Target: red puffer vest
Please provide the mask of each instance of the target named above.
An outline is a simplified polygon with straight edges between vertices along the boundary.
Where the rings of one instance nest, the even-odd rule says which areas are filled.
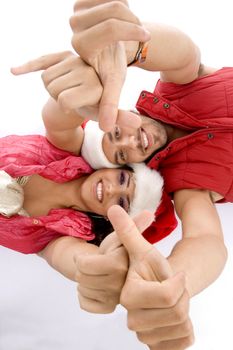
[[[147,164],[154,169],[159,169],[165,180],[165,190],[169,193],[173,193],[178,190],[187,188],[190,189],[206,189],[214,191],[224,196],[223,202],[233,202],[233,68],[222,68],[214,73],[200,78],[191,83],[182,85],[171,83],[158,82],[153,93],[143,91],[140,95],[136,107],[139,112],[154,119],[177,127],[184,130],[191,132],[189,135],[175,140],[168,144],[166,148],[156,154]]]

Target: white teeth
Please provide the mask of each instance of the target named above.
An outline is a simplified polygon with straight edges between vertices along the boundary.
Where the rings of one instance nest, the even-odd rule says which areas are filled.
[[[144,145],[143,145],[146,150],[149,144],[147,136],[145,132],[143,130],[142,133],[142,140]]]
[[[103,185],[101,180],[97,185],[96,190],[97,197],[100,202],[102,201],[103,195]]]

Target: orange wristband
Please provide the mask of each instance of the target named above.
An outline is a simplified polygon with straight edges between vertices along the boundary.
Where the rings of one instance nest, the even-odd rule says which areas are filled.
[[[145,42],[139,42],[139,46],[137,52],[136,52],[134,60],[130,63],[127,65],[130,66],[137,62],[141,63],[145,62],[148,50],[148,42],[144,43]]]

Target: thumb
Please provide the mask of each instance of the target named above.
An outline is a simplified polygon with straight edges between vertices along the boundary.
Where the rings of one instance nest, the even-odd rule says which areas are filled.
[[[150,250],[152,245],[144,239],[144,238],[141,234],[152,222],[154,218],[150,212],[144,211],[135,217],[134,221],[120,206],[113,205],[108,211],[108,217],[112,224],[121,242],[125,247],[131,257],[135,257]]]
[[[172,271],[170,266],[166,258],[162,256],[159,252],[154,246],[144,239],[144,238],[141,234],[151,223],[151,213],[145,211],[139,214],[134,220],[124,211],[121,207],[117,206],[112,206],[108,212],[108,216],[121,242],[124,246],[128,252],[130,258],[130,262],[138,262],[137,272],[141,277],[145,279],[144,275],[145,276],[155,276],[160,281],[164,280],[172,276]],[[144,229],[141,231],[137,228],[141,226]],[[137,222],[137,226],[134,221],[135,220]]]
[[[102,254],[113,251],[117,249],[122,246],[122,242],[119,238],[119,235],[115,232],[113,232],[107,236],[101,243],[99,247],[99,252]],[[154,218],[152,214],[148,212],[144,212],[143,215],[137,215],[133,220],[137,230],[141,233],[145,231],[145,230],[152,222]],[[114,212],[110,211],[110,215],[112,223],[115,222],[116,218]],[[118,207],[117,206],[116,210],[117,212],[119,208],[122,212],[121,207]],[[124,209],[123,212],[125,212]]]
[[[101,101],[100,101],[98,117],[100,128],[106,132],[107,132],[111,131],[116,123],[118,112],[118,107],[121,91],[124,81],[116,79],[112,79],[112,77],[107,77],[103,84],[103,91]]]

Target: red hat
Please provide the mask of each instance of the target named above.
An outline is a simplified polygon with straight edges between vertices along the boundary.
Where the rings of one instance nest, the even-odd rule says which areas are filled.
[[[143,235],[147,241],[153,244],[161,240],[167,236],[176,228],[178,223],[176,218],[173,204],[171,199],[169,195],[164,191],[163,192],[162,199],[159,206],[156,211],[155,216],[156,216],[155,220],[143,233]]]

